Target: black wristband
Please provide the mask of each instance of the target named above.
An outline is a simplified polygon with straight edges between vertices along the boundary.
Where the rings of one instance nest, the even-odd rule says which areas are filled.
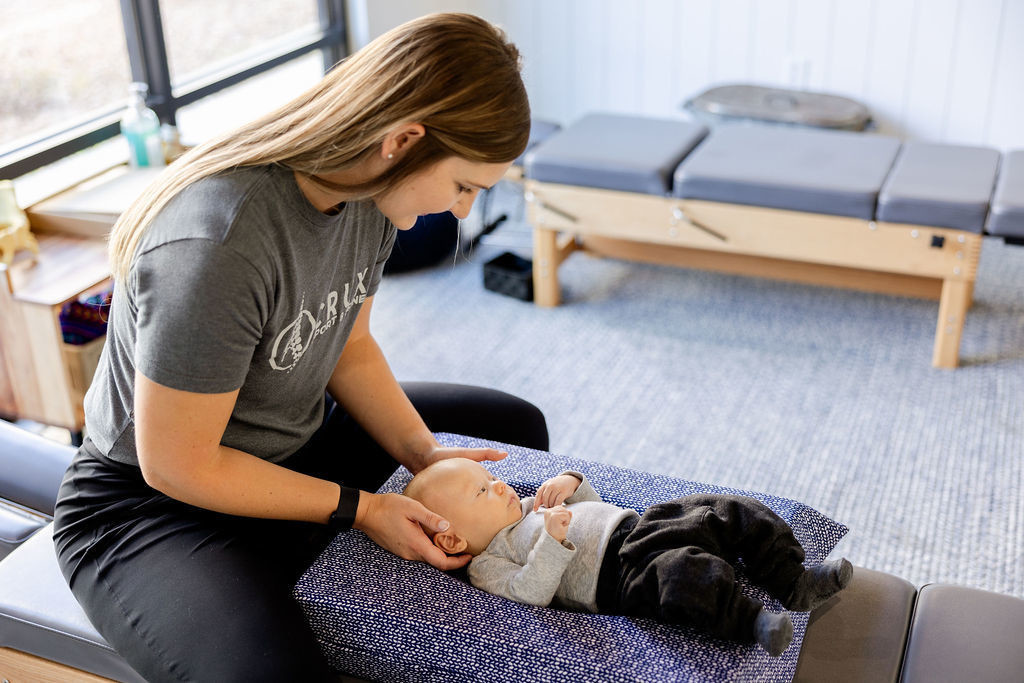
[[[360,494],[358,489],[341,486],[338,505],[336,510],[330,517],[327,524],[333,529],[340,531],[347,530],[351,528],[355,520]]]

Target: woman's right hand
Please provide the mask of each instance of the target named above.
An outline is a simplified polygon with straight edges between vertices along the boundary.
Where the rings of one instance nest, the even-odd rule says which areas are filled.
[[[361,490],[360,498],[353,527],[362,531],[381,547],[405,559],[426,562],[443,571],[457,569],[466,565],[473,557],[468,554],[449,556],[433,544],[421,526],[439,531],[447,529],[448,522],[413,499],[397,494],[372,494]]]

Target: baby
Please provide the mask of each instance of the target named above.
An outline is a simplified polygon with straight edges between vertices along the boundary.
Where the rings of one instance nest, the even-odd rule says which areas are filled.
[[[804,569],[804,551],[784,520],[758,501],[738,496],[700,494],[650,506],[641,517],[634,511],[603,502],[582,473],[565,472],[542,483],[535,497],[523,499],[476,461],[454,458],[436,462],[416,475],[403,492],[449,521],[448,530],[431,533],[435,545],[449,554],[473,554],[467,573],[473,586],[523,603],[643,617],[692,626],[718,637],[743,642],[757,641],[771,656],[779,656],[792,641],[793,627],[788,614],[766,611],[761,602],[740,592],[731,562],[742,557],[745,572],[790,610],[809,611],[846,586],[852,577],[852,566],[845,558]]]

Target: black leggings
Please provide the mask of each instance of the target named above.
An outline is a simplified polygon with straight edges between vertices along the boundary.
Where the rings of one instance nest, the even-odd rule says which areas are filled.
[[[297,577],[334,537],[320,524],[235,517],[198,508],[167,497],[145,484],[137,467],[107,460],[88,439],[74,458],[62,484],[57,504],[54,535],[60,566],[73,592],[99,633],[148,681],[319,681],[336,679],[318,648],[312,632],[291,592]],[[544,450],[549,442],[543,414],[533,405],[503,392],[456,385],[412,383],[402,385],[431,430],[452,432]],[[398,466],[344,411],[335,408],[328,413],[321,428],[303,448],[281,464],[287,467],[374,492]]]

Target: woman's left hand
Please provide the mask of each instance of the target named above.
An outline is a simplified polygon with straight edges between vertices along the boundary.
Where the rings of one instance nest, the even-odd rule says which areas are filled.
[[[414,470],[413,474],[440,460],[451,458],[464,458],[479,462],[501,460],[507,456],[509,452],[492,448],[469,448],[437,446],[418,463],[418,467]]]

